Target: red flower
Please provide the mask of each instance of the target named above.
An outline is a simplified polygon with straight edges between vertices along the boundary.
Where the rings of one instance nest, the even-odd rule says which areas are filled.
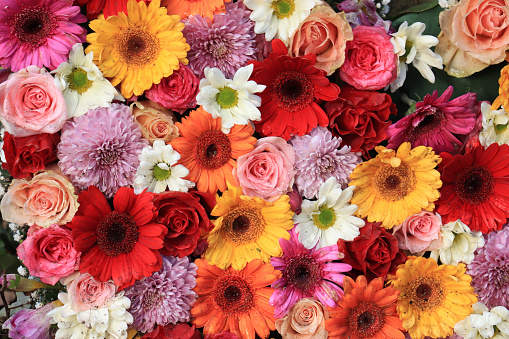
[[[471,231],[480,231],[484,233],[502,229],[509,215],[509,145],[500,146],[495,143],[486,148],[479,146],[473,148],[463,155],[452,156],[448,153],[441,153],[442,162],[439,167],[443,184],[440,193],[440,199],[435,203],[438,207],[437,211],[442,217],[443,224],[459,219],[470,227]]]
[[[40,170],[44,170],[45,165],[57,160],[57,150],[56,146],[59,142],[60,138],[58,134],[47,134],[49,133],[38,134],[26,137],[14,137],[5,131],[3,150],[5,154],[6,162],[1,166],[8,171],[14,178],[19,179],[25,178],[34,173]]]
[[[368,151],[372,149],[386,139],[386,131],[392,122],[388,120],[390,114],[397,115],[396,107],[389,94],[370,91],[358,90],[350,86],[343,86],[338,99],[326,103],[324,107],[329,119],[329,127],[334,137],[342,137],[342,144],[350,146],[352,152],[362,151],[364,156],[368,156]]]
[[[142,336],[144,338],[161,339],[201,339],[201,335],[199,331],[195,327],[195,325],[191,326],[186,323],[179,323],[177,324],[170,324],[164,327],[160,325],[153,331]]]
[[[260,94],[263,103],[260,108],[261,116],[261,121],[255,121],[256,131],[265,136],[276,136],[281,137],[288,141],[291,136],[308,134],[316,125],[327,126],[328,122],[327,116],[318,103],[321,100],[330,101],[336,99],[340,91],[337,85],[328,81],[325,71],[315,68],[316,55],[310,54],[303,57],[289,57],[286,46],[280,40],[276,39],[272,41],[273,52],[263,62],[257,61],[249,61],[255,66],[251,77],[257,84],[266,85],[266,89]]]
[[[197,192],[196,191],[188,193],[173,191],[167,191],[158,195],[153,201],[157,211],[156,222],[165,225],[168,231],[164,239],[164,247],[160,252],[165,255],[183,257],[189,255],[194,251],[203,232],[210,232],[214,227],[207,214],[216,204],[215,196],[212,194]]]
[[[167,231],[166,227],[155,222],[156,213],[153,198],[155,194],[147,192],[135,195],[132,188],[122,187],[117,191],[113,199],[113,211],[102,193],[95,186],[90,186],[87,191],[80,192],[78,199],[79,208],[75,216],[67,226],[71,228],[76,250],[83,252],[79,268],[81,272],[89,272],[98,282],[104,282],[112,279],[119,288],[123,289],[133,284],[137,280],[150,276],[154,271],[158,271],[162,265],[162,258],[158,250],[163,247],[163,238]]]
[[[386,278],[387,274],[395,274],[398,265],[403,264],[407,259],[406,255],[399,249],[397,239],[383,228],[377,223],[366,222],[366,225],[360,229],[360,235],[350,242],[346,242],[340,239],[337,243],[339,251],[345,254],[343,261],[352,266],[352,271],[348,273],[354,276],[365,275],[369,282],[376,277]]]
[[[80,6],[87,5],[86,14],[89,20],[96,19],[99,13],[103,12],[105,18],[114,15],[118,15],[119,12],[124,12],[122,13],[127,14],[127,4],[128,0],[75,0],[75,4]],[[142,1],[147,2],[147,0],[137,0],[138,2]]]

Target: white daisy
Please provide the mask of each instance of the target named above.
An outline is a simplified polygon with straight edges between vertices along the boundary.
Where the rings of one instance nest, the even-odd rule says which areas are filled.
[[[200,90],[196,98],[198,105],[202,105],[203,109],[215,118],[221,117],[222,126],[222,130],[225,134],[229,133],[234,124],[243,125],[249,124],[252,121],[257,121],[261,119],[261,114],[258,108],[261,104],[261,98],[253,93],[260,93],[265,89],[266,85],[259,85],[255,82],[249,79],[253,71],[253,64],[239,68],[235,74],[233,80],[226,79],[222,71],[217,68],[205,68],[205,78],[201,79],[199,86]]]
[[[140,164],[137,170],[137,174],[133,186],[136,194],[140,193],[147,188],[149,192],[160,193],[164,191],[168,188],[171,191],[187,192],[189,188],[194,187],[194,183],[190,181],[181,179],[189,174],[189,170],[184,166],[180,164],[176,165],[180,158],[180,154],[174,150],[171,145],[166,145],[163,140],[158,139],[154,141],[153,146],[148,146],[144,148],[139,156]]]
[[[113,99],[123,101],[125,100],[110,82],[103,77],[102,73],[99,69],[93,62],[93,53],[84,54],[83,46],[80,44],[75,44],[69,54],[69,62],[64,62],[59,65],[57,69],[51,72],[55,74],[55,81],[56,85],[62,92],[66,102],[68,118],[77,117],[84,114],[90,109],[101,107],[109,107]]]
[[[342,239],[346,241],[351,241],[360,234],[359,228],[365,225],[365,221],[357,217],[353,216],[358,207],[349,203],[352,197],[355,186],[351,186],[343,190],[335,177],[331,177],[324,182],[320,187],[318,194],[318,200],[314,201],[307,200],[303,200],[301,205],[302,211],[299,215],[294,215],[294,222],[297,223],[296,230],[299,234],[299,240],[306,248],[311,249],[318,243],[318,248],[329,246],[337,243],[338,239]]]
[[[323,2],[319,0],[244,0],[244,4],[252,11],[250,19],[255,22],[255,32],[258,34],[265,33],[265,37],[267,41],[277,38],[281,39],[288,46],[290,36],[295,32],[298,27],[310,13],[311,9]]]

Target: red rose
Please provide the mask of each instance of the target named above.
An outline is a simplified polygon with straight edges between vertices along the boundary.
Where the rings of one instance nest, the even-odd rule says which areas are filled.
[[[167,191],[160,194],[155,198],[154,203],[158,212],[156,219],[158,223],[165,225],[169,230],[164,239],[164,247],[160,250],[161,254],[181,257],[189,255],[194,251],[201,236],[202,232],[210,232],[214,227],[207,215],[215,205],[215,196],[211,194],[194,191],[189,193],[173,191]]]
[[[389,94],[372,91],[368,91],[358,90],[350,86],[343,86],[337,100],[326,102],[324,109],[329,118],[329,127],[335,137],[341,137],[343,140],[343,144],[351,146],[353,152],[362,151],[366,157],[368,152],[376,146],[382,141],[386,139],[386,131],[391,123],[388,119],[390,114],[397,115],[396,107]]]
[[[161,339],[201,339],[201,335],[199,331],[195,327],[195,325],[191,326],[186,323],[178,323],[176,324],[170,324],[164,327],[160,325],[153,331],[142,336],[144,338]]]
[[[59,142],[60,138],[58,134],[47,134],[49,133],[38,134],[26,137],[14,137],[5,131],[3,150],[5,154],[6,162],[2,164],[2,167],[7,170],[14,178],[19,179],[26,178],[31,174],[44,169],[45,165],[57,160],[57,149],[56,147]]]
[[[383,228],[377,223],[366,222],[366,225],[360,229],[360,235],[350,242],[346,242],[340,239],[337,243],[339,251],[345,254],[343,261],[353,267],[351,273],[355,276],[364,274],[369,281],[377,277],[381,277],[385,279],[388,273],[395,274],[398,265],[404,263],[407,259],[406,255],[399,249],[397,239]]]

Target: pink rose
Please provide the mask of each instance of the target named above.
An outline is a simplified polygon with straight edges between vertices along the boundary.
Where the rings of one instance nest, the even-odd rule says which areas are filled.
[[[295,165],[295,152],[292,146],[287,144],[285,140],[279,137],[267,137],[259,139],[255,145],[255,149],[237,159],[237,167],[233,171],[233,176],[242,188],[244,194],[248,196],[257,196],[272,202],[288,192],[292,191],[292,187],[295,174],[294,163]]]
[[[328,311],[324,308],[320,302],[309,298],[305,298],[300,300],[291,307],[288,313],[284,318],[276,320],[275,325],[277,330],[281,335],[283,339],[326,339],[328,336],[328,332],[325,328],[325,320],[329,319]]]
[[[312,53],[316,54],[317,61],[315,67],[324,70],[329,76],[344,63],[345,56],[346,42],[353,39],[353,34],[344,12],[336,13],[328,4],[324,3],[323,5],[317,6],[313,9],[311,13],[301,24],[291,37],[288,50],[291,57],[301,57],[307,54]]]
[[[107,302],[115,297],[116,286],[112,280],[105,282],[97,282],[91,274],[87,273],[79,274],[77,273],[65,282],[67,286],[67,291],[69,296],[69,300],[74,311],[79,311],[79,312],[91,309],[96,309],[102,307],[107,304]]]
[[[154,84],[149,90],[145,91],[145,96],[149,99],[168,109],[178,112],[182,115],[187,109],[196,107],[196,97],[199,91],[199,80],[191,69],[184,65],[180,64],[180,68],[174,71],[173,74],[167,77],[163,78],[159,84]]]
[[[74,249],[71,232],[55,224],[45,228],[40,228],[36,226],[28,235],[27,239],[20,244],[17,249],[17,254],[29,271],[31,275],[40,277],[42,282],[53,285],[55,285],[58,280],[71,274],[77,269],[79,264],[80,252]]]
[[[383,27],[377,26],[358,26],[353,29],[353,40],[347,42],[346,53],[346,58],[340,70],[340,78],[357,89],[366,90],[376,90],[381,89],[395,80],[397,76],[398,58],[394,52],[390,37],[385,31]]]
[[[26,224],[46,227],[52,224],[64,225],[72,219],[78,207],[77,196],[74,192],[74,186],[63,176],[51,171],[46,171],[35,175],[29,182],[25,179],[18,180],[14,179],[0,204],[0,209],[3,219],[12,222],[19,224]]]
[[[175,125],[176,118],[173,112],[160,106],[156,103],[147,100],[145,101],[139,101],[132,104],[131,106],[133,114],[135,120],[141,128],[142,136],[152,144],[157,139],[161,139],[167,144],[172,140],[179,136],[178,128]]]
[[[393,234],[398,240],[398,244],[401,249],[410,251],[412,253],[419,253],[427,251],[438,250],[441,244],[441,232],[442,221],[440,215],[426,211],[422,211],[409,217],[400,225],[395,226],[393,229]]]
[[[0,84],[0,119],[8,132],[16,137],[23,137],[43,133],[56,133],[61,129],[67,118],[67,114],[65,101],[61,92],[54,84],[54,79],[44,68],[40,68],[36,66],[30,66],[10,75],[7,81]]]

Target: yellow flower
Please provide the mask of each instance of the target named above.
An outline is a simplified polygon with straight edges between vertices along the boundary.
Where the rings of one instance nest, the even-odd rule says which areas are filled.
[[[499,80],[499,95],[494,101],[491,107],[492,110],[496,110],[500,108],[501,105],[504,109],[509,110],[509,64],[502,68],[501,73]]]
[[[376,158],[359,164],[350,175],[352,181],[348,184],[357,186],[350,204],[359,206],[356,215],[371,222],[382,222],[382,226],[389,229],[396,225],[400,224],[408,217],[419,212],[423,209],[429,211],[434,209],[434,203],[440,196],[438,189],[442,186],[439,172],[434,169],[442,160],[430,147],[421,146],[411,149],[410,143],[401,143],[397,151],[380,146],[376,147],[378,154]]]
[[[272,204],[261,198],[243,196],[241,187],[229,187],[222,196],[216,198],[217,204],[210,215],[220,217],[214,221],[215,227],[208,237],[209,245],[204,258],[212,265],[225,269],[231,265],[235,270],[242,270],[247,263],[255,259],[261,259],[265,263],[269,262],[271,256],[278,257],[282,255],[282,250],[279,244],[279,238],[289,239],[291,234],[287,231],[293,227],[293,212],[290,207],[288,195],[284,195]]]
[[[158,84],[162,78],[170,75],[183,64],[187,64],[187,52],[190,48],[182,34],[184,23],[180,22],[180,17],[175,15],[169,17],[165,8],[160,8],[160,0],[152,0],[148,6],[142,1],[130,0],[127,4],[127,15],[121,12],[116,16],[110,16],[106,20],[102,14],[97,19],[90,22],[90,28],[96,32],[87,35],[87,41],[91,44],[87,47],[86,52],[93,52],[94,60],[105,77],[112,78],[111,83],[115,86],[121,83],[121,92],[124,97],[129,98],[133,95],[141,95],[154,84]]]
[[[413,339],[422,339],[428,336],[435,338],[447,337],[453,334],[453,327],[458,321],[462,320],[473,312],[472,305],[478,301],[470,282],[473,278],[465,273],[467,267],[461,263],[456,266],[450,265],[438,265],[434,259],[421,257],[409,257],[405,264],[399,265],[396,274],[388,277],[394,288],[400,290],[397,309],[404,327]]]

